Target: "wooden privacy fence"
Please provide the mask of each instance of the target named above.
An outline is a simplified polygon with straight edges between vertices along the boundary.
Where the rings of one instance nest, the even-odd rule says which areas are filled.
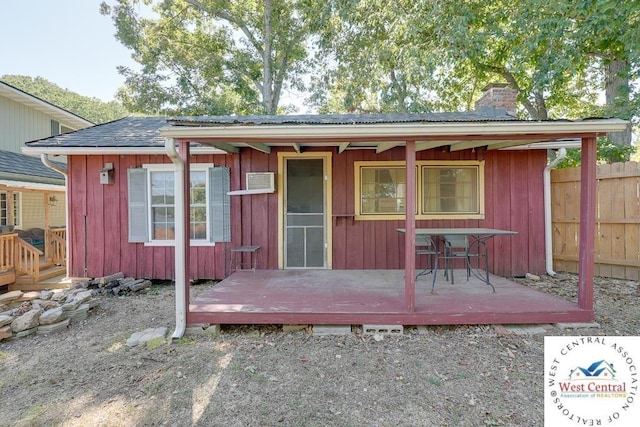
[[[640,164],[636,162],[627,162],[602,165],[597,166],[597,205],[596,222],[595,275],[599,276],[635,280],[640,280]],[[578,272],[580,201],[580,168],[554,169],[551,173],[551,187],[554,271]]]

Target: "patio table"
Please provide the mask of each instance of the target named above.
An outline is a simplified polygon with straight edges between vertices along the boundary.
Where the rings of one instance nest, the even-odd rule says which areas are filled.
[[[495,288],[490,281],[488,269],[489,259],[488,261],[487,241],[495,236],[508,235],[515,235],[519,233],[509,230],[482,228],[454,227],[456,228],[416,228],[415,233],[417,238],[424,236],[428,236],[435,242],[436,247],[439,241],[444,242],[445,236],[455,235],[456,236],[465,236],[470,240],[466,249],[465,263],[470,272],[477,278],[492,288],[495,294]],[[479,252],[481,246],[484,250],[485,258],[485,271],[483,276],[477,270],[471,267],[468,254],[472,253],[471,249],[475,246]],[[434,292],[437,269],[437,261],[434,266],[433,275],[432,292]],[[397,231],[401,233],[406,233],[406,229],[397,227]]]

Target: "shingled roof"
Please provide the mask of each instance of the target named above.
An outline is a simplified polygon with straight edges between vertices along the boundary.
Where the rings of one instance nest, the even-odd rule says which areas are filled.
[[[0,150],[0,177],[3,179],[10,179],[24,181],[46,183],[64,184],[64,176],[57,172],[45,166],[38,157],[34,157],[8,151]]]
[[[163,117],[128,117],[72,132],[25,143],[26,147],[164,147],[165,138],[160,135],[159,129],[167,125],[167,119]]]

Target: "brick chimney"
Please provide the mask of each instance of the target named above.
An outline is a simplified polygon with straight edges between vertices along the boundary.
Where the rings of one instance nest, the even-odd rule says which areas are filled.
[[[513,89],[506,83],[492,83],[483,88],[484,94],[476,101],[475,106],[476,110],[480,110],[483,107],[491,107],[505,109],[508,114],[515,116],[516,114],[516,107],[517,103],[516,99],[518,92],[517,90]]]

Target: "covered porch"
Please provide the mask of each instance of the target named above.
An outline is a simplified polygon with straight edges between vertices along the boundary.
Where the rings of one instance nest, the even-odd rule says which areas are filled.
[[[177,170],[175,185],[175,224],[176,330],[173,338],[180,337],[188,324],[240,323],[315,324],[400,324],[404,325],[585,322],[593,321],[593,273],[595,232],[596,138],[608,131],[618,131],[623,121],[603,119],[575,122],[488,121],[480,123],[465,120],[454,122],[412,120],[405,123],[379,123],[368,117],[354,123],[341,116],[314,120],[304,117],[265,123],[258,118],[233,119],[233,123],[217,119],[175,120],[160,132],[167,138],[165,148]],[[504,168],[517,167],[496,161],[487,172],[487,183],[478,187],[491,190],[494,204],[488,214],[482,210],[477,217],[448,216],[452,223],[440,224],[444,217],[419,215],[425,204],[418,204],[417,197],[400,197],[403,204],[399,209],[405,236],[401,251],[383,250],[370,255],[381,261],[402,254],[398,264],[405,270],[359,270],[355,268],[339,270],[331,263],[344,242],[360,237],[364,243],[375,225],[357,207],[360,196],[352,190],[359,187],[357,163],[347,150],[376,150],[366,158],[375,161],[393,149],[405,173],[402,194],[419,195],[423,179],[418,179],[418,156],[424,153],[450,161],[453,155],[483,156],[481,162],[503,150],[522,146],[545,147],[549,143],[567,139],[580,141],[582,151],[580,237],[580,265],[577,303],[557,299],[496,276],[492,278],[496,291],[474,280],[451,286],[438,277],[437,295],[431,295],[431,280],[416,280],[416,230],[422,227],[485,227],[489,226],[523,232],[529,237],[540,233],[528,228],[532,218],[530,210],[517,211],[523,199],[497,206],[505,182],[497,179]],[[291,156],[318,156],[316,149],[336,150],[340,162],[327,153],[322,178],[331,184],[334,162],[337,170],[348,170],[352,175],[337,180],[342,184],[334,194],[328,187],[312,194],[328,194],[324,201],[326,218],[333,217],[333,205],[347,198],[346,211],[336,211],[349,218],[340,243],[326,238],[327,253],[323,270],[289,268],[283,261],[285,242],[296,240],[285,235],[284,219],[288,206],[286,173],[278,157],[278,190],[271,205],[277,227],[263,236],[253,232],[252,223],[233,222],[232,247],[277,242],[271,249],[271,259],[277,258],[277,268],[255,272],[237,272],[222,281],[209,293],[190,301],[188,284],[191,255],[189,236],[191,207],[189,202],[191,147],[192,142],[215,146],[233,156],[239,167],[242,163],[240,153],[250,157],[254,150],[266,155],[292,146]],[[536,245],[519,248],[496,245],[494,259],[507,259],[512,251],[541,251]],[[525,195],[524,202],[542,199],[542,186],[525,187],[517,192]],[[386,221],[392,231],[381,234],[385,241],[395,240],[398,226],[393,217]],[[241,217],[243,205],[237,201],[231,208],[230,218]],[[370,248],[363,244],[359,251],[344,253],[346,257],[360,257]],[[338,224],[326,224],[325,237],[338,232]],[[515,218],[504,219],[496,213],[515,210]],[[502,275],[518,275],[527,270],[503,269]],[[526,171],[511,178],[516,181],[526,178]]]
[[[577,322],[592,321],[593,311],[579,308],[576,304],[531,288],[502,277],[491,275],[491,283],[497,288],[495,293],[484,283],[472,276],[467,282],[465,270],[455,270],[456,282],[454,286],[438,272],[435,295],[431,294],[432,275],[422,276],[415,281],[415,310],[407,311],[405,303],[404,270],[259,270],[255,271],[236,271],[209,290],[191,299],[188,307],[187,324],[338,324],[439,325],[472,324],[511,324]]]

